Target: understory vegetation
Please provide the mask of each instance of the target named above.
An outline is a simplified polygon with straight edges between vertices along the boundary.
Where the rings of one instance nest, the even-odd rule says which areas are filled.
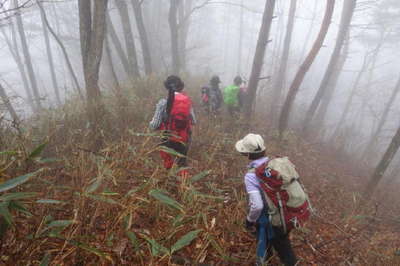
[[[80,101],[72,100],[59,109],[47,110],[20,125],[3,125],[1,129],[0,181],[0,262],[6,265],[249,265],[254,262],[255,240],[245,230],[243,225],[247,204],[242,178],[247,160],[234,152],[234,142],[247,133],[242,126],[242,121],[228,121],[224,115],[214,118],[203,114],[197,105],[198,124],[195,128],[189,156],[190,177],[183,185],[177,175],[178,169],[164,170],[158,155],[159,135],[147,129],[156,102],[163,94],[160,80],[153,78],[138,83],[133,87],[126,87],[123,96],[126,102],[123,106],[114,94],[105,95],[104,102],[107,112],[101,131],[104,146],[96,151],[87,144],[91,141],[84,106]],[[296,253],[301,260],[301,265],[400,265],[400,218],[394,214],[399,211],[400,201],[395,198],[399,185],[382,185],[374,200],[360,208],[362,183],[367,178],[366,169],[349,164],[345,154],[337,154],[329,147],[317,148],[292,132],[287,134],[283,141],[279,141],[277,132],[260,123],[262,127],[253,127],[252,131],[265,135],[268,156],[287,155],[295,163],[311,198],[315,212],[307,226],[291,235]],[[188,88],[198,88],[200,83],[192,78]],[[189,90],[195,100],[197,94]],[[280,260],[274,258],[275,265]]]

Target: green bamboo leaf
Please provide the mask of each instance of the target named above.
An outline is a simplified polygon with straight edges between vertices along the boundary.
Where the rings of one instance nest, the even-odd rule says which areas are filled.
[[[192,190],[192,194],[197,196],[200,197],[212,199],[219,200],[225,200],[225,198],[220,196],[212,196],[214,195],[205,194],[195,190]]]
[[[48,253],[47,252],[41,261],[39,266],[48,266],[50,262],[50,254]]]
[[[149,191],[149,195],[153,197],[158,200],[164,204],[165,204],[181,211],[183,211],[183,208],[181,204],[179,203],[174,199],[168,196],[159,190],[154,190],[156,189]]]
[[[162,145],[157,148],[161,151],[163,151],[173,156],[180,157],[186,157],[186,156],[178,152],[177,152],[173,149],[172,149]]]
[[[1,196],[0,197],[0,201],[6,201],[17,200],[29,198],[34,197],[38,194],[34,192],[18,192],[16,193],[8,193]]]
[[[119,195],[119,193],[110,191],[104,191],[100,193],[101,195],[106,196],[115,196]]]
[[[125,197],[128,197],[143,189],[147,184],[148,183],[145,183],[135,188],[130,190],[126,193]]]
[[[10,213],[8,208],[9,204],[8,202],[2,202],[4,203],[0,203],[0,214],[4,219],[6,223],[10,226],[13,226],[13,219],[11,213]]]
[[[40,199],[36,201],[36,203],[45,204],[67,204],[65,203],[67,202],[58,200],[50,199]]]
[[[191,183],[197,182],[198,181],[204,178],[205,177],[207,177],[211,172],[212,171],[208,170],[195,175],[190,179]]]
[[[126,233],[132,244],[134,248],[134,252],[136,252],[139,248],[140,247],[139,242],[134,232],[128,231]]]
[[[141,136],[148,137],[146,136],[155,137],[159,137],[160,135],[160,133],[138,133],[134,132],[131,130],[129,130],[129,133],[134,136]]]
[[[111,262],[113,263],[113,261],[110,255],[104,252],[92,247],[87,244],[73,240],[70,240],[69,242],[70,244],[80,248],[96,255],[99,257],[106,259]]]
[[[9,209],[11,210],[15,210],[25,214],[25,215],[29,216],[33,216],[32,213],[29,212],[26,206],[22,203],[18,201],[10,201],[9,204]]]
[[[179,239],[171,248],[171,254],[181,249],[186,246],[190,245],[190,244],[197,236],[200,231],[203,231],[201,230],[195,230],[186,234]]]
[[[16,151],[2,151],[1,150],[0,155],[8,155],[11,156],[16,155],[19,153]]]
[[[62,162],[62,160],[57,158],[42,158],[44,159],[39,159],[37,162],[44,164],[47,163]]]
[[[95,192],[102,183],[103,179],[102,177],[96,177],[96,178],[92,184],[85,190],[87,193],[91,193]]]
[[[66,227],[74,223],[74,221],[72,220],[54,220],[56,221],[51,221],[47,226],[48,228],[59,227]]]
[[[160,244],[155,240],[148,237],[144,235],[143,236],[148,243],[150,244],[151,248],[151,252],[153,256],[163,255],[164,254],[168,254],[169,252],[169,250],[165,247]]]
[[[40,154],[41,154],[48,143],[47,141],[37,146],[29,155],[27,159],[31,159],[31,160],[40,156]]]
[[[89,194],[85,193],[84,196],[88,197],[97,201],[99,201],[111,204],[119,204],[119,203],[112,199],[99,195]]]
[[[43,170],[44,169],[42,169],[37,170],[37,171],[20,176],[9,180],[0,185],[0,192],[3,192],[9,190],[22,184],[26,182],[31,178]]]

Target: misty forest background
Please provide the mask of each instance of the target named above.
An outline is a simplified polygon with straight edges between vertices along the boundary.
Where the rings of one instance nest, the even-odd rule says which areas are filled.
[[[392,265],[400,263],[400,199],[397,192],[400,187],[400,135],[399,104],[400,80],[399,65],[400,2],[395,0],[228,0],[224,1],[212,0],[0,0],[0,260],[2,264],[37,265],[129,264],[138,265],[248,265],[254,261],[255,240],[242,229],[247,206],[242,177],[246,162],[234,152],[234,142],[249,131],[264,135],[269,156],[287,154],[298,168],[316,210],[308,226],[291,234],[295,250],[304,265]],[[157,153],[160,135],[147,129],[157,101],[167,95],[162,82],[170,74],[180,74],[193,101],[199,121],[195,128],[189,157],[191,176],[187,189],[179,190],[178,169],[167,171],[162,168]],[[232,83],[236,75],[242,76],[248,89],[247,100],[238,121],[233,121],[224,113],[216,117],[209,117],[200,106],[200,89],[213,75],[219,75],[222,81],[221,88]]]

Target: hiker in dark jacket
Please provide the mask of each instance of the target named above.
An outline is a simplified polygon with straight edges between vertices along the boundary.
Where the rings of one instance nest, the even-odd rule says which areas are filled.
[[[223,99],[221,91],[219,87],[220,81],[219,77],[215,75],[210,80],[209,84],[206,86],[202,87],[202,102],[203,106],[207,112],[210,112],[215,115],[218,114],[220,108],[222,104]]]
[[[259,179],[257,177],[254,170],[259,166],[267,162],[269,158],[265,156],[265,147],[263,138],[259,135],[255,134],[249,134],[242,139],[238,141],[235,146],[236,150],[247,157],[251,161],[248,167],[248,171],[244,178],[245,187],[248,195],[250,209],[246,218],[245,223],[246,229],[257,236],[257,265],[262,265],[272,257],[272,247],[275,249],[279,257],[284,265],[291,266],[296,264],[297,260],[291,245],[288,234],[284,233],[283,227],[273,226],[269,220],[268,213],[268,205],[263,196],[262,190]]]
[[[191,138],[192,127],[196,122],[191,99],[183,90],[184,88],[184,84],[178,76],[169,76],[164,83],[165,88],[168,90],[168,99],[162,99],[157,103],[156,110],[150,124],[150,128],[154,130],[161,130],[166,133],[162,145],[184,155],[184,157],[173,158],[168,152],[160,151],[160,154],[164,162],[164,167],[169,170],[174,165],[175,161],[179,167],[183,167],[187,166],[187,162],[186,158]],[[182,170],[179,174],[183,177],[187,176],[187,170]]]

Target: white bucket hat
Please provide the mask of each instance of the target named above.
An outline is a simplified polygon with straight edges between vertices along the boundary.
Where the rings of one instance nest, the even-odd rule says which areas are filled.
[[[251,134],[246,135],[243,139],[239,140],[235,145],[236,150],[241,153],[258,153],[263,151],[266,149],[264,143],[264,141],[261,135],[255,134],[249,133]]]

